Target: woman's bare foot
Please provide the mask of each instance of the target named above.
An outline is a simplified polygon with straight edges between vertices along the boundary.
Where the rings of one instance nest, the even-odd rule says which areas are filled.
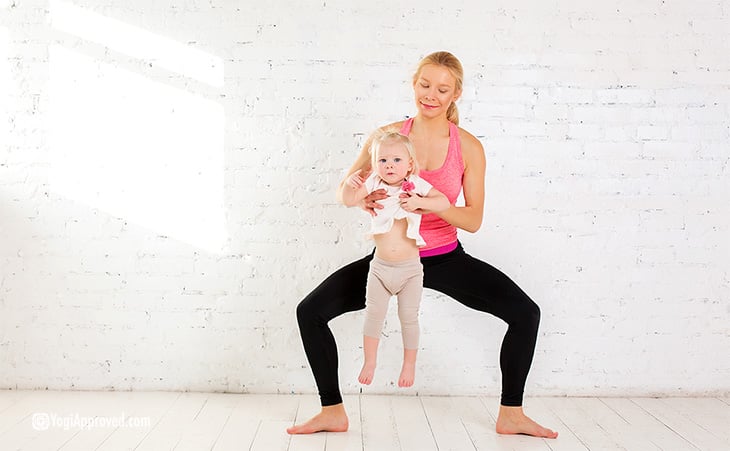
[[[496,425],[496,432],[500,434],[523,434],[537,437],[550,438],[556,438],[558,433],[540,425],[525,415],[523,411],[522,407],[516,407],[500,406],[499,413]]]
[[[414,384],[415,374],[415,363],[410,363],[404,362],[403,364],[401,373],[399,377],[398,386],[404,388],[410,387]]]
[[[286,429],[289,434],[308,434],[320,432],[344,432],[348,430],[349,424],[346,412],[343,403],[331,406],[323,406],[321,412],[306,422]]]
[[[358,381],[362,384],[366,385],[370,385],[374,377],[374,373],[376,365],[374,364],[370,364],[367,362],[364,364],[358,377]]]

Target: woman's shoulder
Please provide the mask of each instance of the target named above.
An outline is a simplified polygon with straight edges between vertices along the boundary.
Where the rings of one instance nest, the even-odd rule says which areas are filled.
[[[403,121],[399,121],[384,125],[378,128],[378,131],[383,132],[395,130],[396,131],[400,131],[407,120],[401,120]]]
[[[369,136],[369,141],[373,139],[380,134],[389,132],[394,131],[400,131],[405,123],[407,121],[399,121],[381,126],[372,131]]]
[[[463,128],[459,127],[458,129],[461,142],[462,154],[465,158],[484,158],[484,149],[482,144],[479,139],[469,132]]]

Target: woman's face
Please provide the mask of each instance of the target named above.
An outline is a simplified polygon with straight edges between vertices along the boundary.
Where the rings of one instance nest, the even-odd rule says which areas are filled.
[[[426,117],[431,118],[446,114],[449,106],[458,99],[461,93],[456,91],[456,81],[454,77],[448,69],[442,66],[429,64],[424,66],[415,81],[414,86],[415,99],[419,113]]]

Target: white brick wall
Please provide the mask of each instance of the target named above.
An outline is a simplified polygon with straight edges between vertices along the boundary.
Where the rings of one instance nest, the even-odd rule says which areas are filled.
[[[460,57],[466,69],[465,92],[460,104],[462,125],[483,140],[488,157],[486,220],[478,234],[460,233],[467,250],[509,273],[542,307],[543,321],[527,394],[713,394],[730,392],[730,201],[730,3],[726,0],[647,2],[526,1],[386,2],[312,2],[9,0],[0,2],[0,388],[177,389],[247,392],[313,392],[315,388],[299,340],[293,312],[298,301],[335,268],[364,254],[372,246],[362,238],[366,216],[334,202],[335,186],[372,128],[414,113],[408,79],[422,54],[447,48]],[[497,319],[467,309],[430,291],[423,304],[418,393],[499,393],[498,351],[505,326]],[[343,389],[358,391],[361,312],[331,322],[339,342]],[[377,382],[368,392],[392,392],[401,354],[397,322],[391,310]]]

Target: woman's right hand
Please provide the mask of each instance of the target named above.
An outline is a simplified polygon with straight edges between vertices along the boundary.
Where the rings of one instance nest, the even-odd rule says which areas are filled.
[[[372,216],[377,216],[376,210],[384,208],[384,206],[376,201],[382,200],[388,198],[386,189],[379,189],[374,191],[365,197],[361,203],[361,207]]]

